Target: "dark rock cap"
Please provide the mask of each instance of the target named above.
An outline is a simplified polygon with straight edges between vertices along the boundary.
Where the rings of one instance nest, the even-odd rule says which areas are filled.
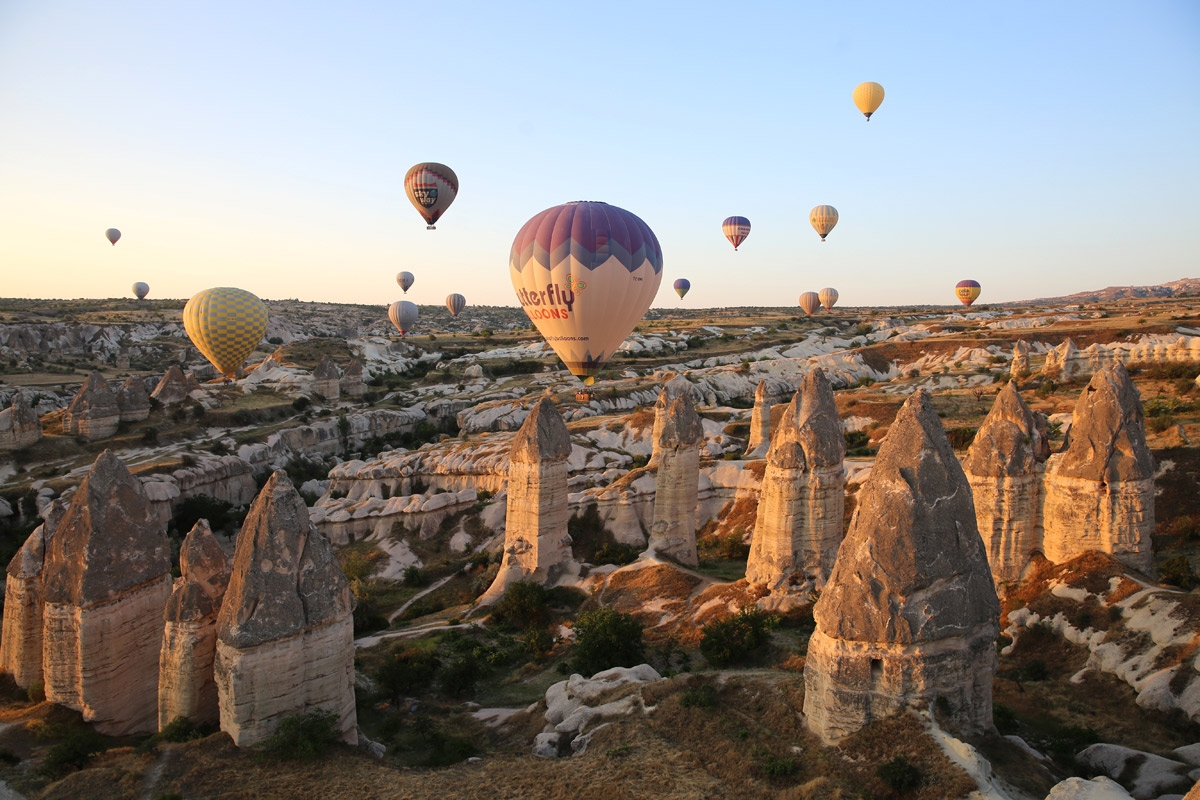
[[[47,602],[85,606],[106,602],[125,592],[169,573],[171,568],[169,543],[162,525],[153,515],[141,483],[111,451],[104,450],[80,484],[48,543],[44,576],[45,598]]]
[[[1153,477],[1155,470],[1153,457],[1146,442],[1145,423],[1140,397],[1124,366],[1117,362],[1095,373],[1077,401],[1065,449],[1050,469],[1058,475],[1102,482],[1149,479]]]
[[[1035,471],[1038,465],[1049,457],[1049,444],[1045,417],[1031,411],[1022,398],[1014,383],[1010,381],[1001,391],[980,428],[963,462],[964,469],[974,475],[995,477],[1028,475]]]
[[[671,401],[665,412],[663,424],[659,433],[658,445],[666,447],[684,447],[698,445],[704,438],[703,426],[688,392],[684,392]]]
[[[814,368],[805,377],[800,388],[787,407],[774,433],[767,457],[768,463],[780,468],[795,469],[838,466],[842,463],[845,453],[845,439],[832,388],[823,371]]]
[[[361,378],[363,374],[363,367],[361,362],[357,359],[352,359],[343,372],[343,377],[357,377]]]
[[[101,373],[93,370],[88,376],[68,407],[68,413],[82,413],[85,409],[94,408],[111,407],[114,413],[117,413],[117,400],[108,383]]]
[[[56,498],[51,503],[41,524],[33,530],[8,564],[6,571],[9,576],[19,579],[29,579],[41,574],[44,568],[46,544],[52,537],[58,524],[67,508]]]
[[[199,519],[183,540],[180,551],[180,568],[183,577],[198,584],[214,601],[219,603],[227,588],[230,577],[230,561],[224,550],[213,534],[207,520]]]
[[[342,373],[333,359],[326,355],[321,360],[312,373],[314,378],[318,380],[339,379]]]
[[[312,525],[304,502],[283,471],[275,471],[252,504],[239,536],[230,579],[218,619],[218,637],[227,645],[241,649],[296,635],[352,612],[353,604],[347,581],[334,556],[332,545]]]
[[[214,613],[216,607],[212,598],[198,582],[182,578],[175,582],[172,592],[164,609],[164,621],[169,622],[187,622],[199,620],[209,616]]]
[[[820,630],[833,638],[866,642],[908,644],[968,635],[985,625],[997,626],[1000,609],[981,538],[978,532],[971,490],[927,393],[920,389],[905,402],[881,447],[871,473],[859,495],[859,502],[831,575],[813,614]]]
[[[543,396],[536,402],[519,430],[514,437],[510,453],[510,461],[528,463],[566,459],[570,455],[572,446],[569,433],[560,412],[550,398]]]

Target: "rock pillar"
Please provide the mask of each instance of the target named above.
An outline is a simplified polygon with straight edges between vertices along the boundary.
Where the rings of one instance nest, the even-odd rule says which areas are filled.
[[[39,416],[29,405],[23,393],[18,391],[13,394],[11,407],[0,412],[0,451],[19,450],[36,443],[41,439],[43,432]]]
[[[323,397],[327,401],[335,401],[339,398],[341,371],[331,357],[325,355],[313,371],[313,391]]]
[[[43,615],[44,609],[43,582],[46,542],[51,538],[66,508],[54,500],[48,510],[43,524],[34,529],[8,565],[4,597],[3,626],[0,632],[0,670],[10,674],[18,686],[26,689],[35,683],[43,681]]]
[[[998,635],[999,605],[976,524],[970,488],[925,390],[919,390],[905,403],[892,426],[859,497],[859,502],[833,572],[813,613],[817,625],[806,654],[804,711],[808,726],[827,743],[835,743],[875,720],[911,709],[944,704],[953,727],[963,734],[981,733],[992,727],[992,683],[997,661],[995,642]]]
[[[62,423],[64,433],[81,437],[88,441],[93,441],[111,436],[116,432],[120,421],[120,412],[115,395],[101,373],[93,371],[86,379],[64,414]]]
[[[1010,367],[1010,376],[1013,381],[1019,382],[1028,378],[1031,373],[1030,362],[1030,349],[1027,343],[1023,340],[1018,340],[1013,347],[1012,361]]]
[[[1055,564],[1067,561],[1088,550],[1098,550],[1111,555],[1131,567],[1149,574],[1152,568],[1151,535],[1154,529],[1154,461],[1146,441],[1145,424],[1140,398],[1125,368],[1117,362],[1094,374],[1075,406],[1066,450],[1050,457],[1046,465],[1044,511],[1044,555]]]
[[[770,444],[770,414],[772,405],[771,398],[767,390],[767,384],[764,379],[758,383],[755,393],[755,400],[751,418],[749,439],[745,458],[750,459],[761,458],[765,456]]]
[[[339,383],[340,394],[352,398],[362,397],[365,393],[365,387],[362,363],[355,358],[347,366],[341,376]]]
[[[684,392],[673,400],[667,410],[655,446],[659,453],[653,520],[649,541],[649,552],[666,557],[688,566],[698,566],[695,532],[695,515],[698,496],[699,472],[699,449],[704,437],[703,427],[688,393]]]

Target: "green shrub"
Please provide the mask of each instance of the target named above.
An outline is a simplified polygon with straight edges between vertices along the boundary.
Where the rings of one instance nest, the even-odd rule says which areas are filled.
[[[632,545],[615,542],[602,545],[594,554],[593,563],[600,565],[604,564],[623,565],[629,564],[636,560],[641,552],[639,548]]]
[[[195,740],[203,737],[204,733],[189,718],[182,716],[177,716],[166,726],[161,729],[153,738],[163,741],[177,743]]]
[[[21,761],[20,757],[7,748],[0,748],[0,763],[11,765],[16,765]]]
[[[91,730],[75,731],[64,740],[51,747],[44,760],[40,771],[43,776],[52,779],[58,778],[70,772],[76,771],[86,766],[92,756],[108,749],[105,738]]]
[[[337,715],[330,711],[315,708],[308,711],[284,717],[273,734],[262,744],[260,749],[263,754],[282,760],[304,760],[309,761],[324,756],[332,744],[340,739]]]
[[[701,561],[724,560],[744,560],[748,558],[750,545],[744,541],[744,530],[740,528],[722,536],[716,536],[704,537],[697,542],[698,557]]]
[[[706,683],[685,687],[680,694],[680,705],[685,708],[693,708],[714,709],[717,704],[717,692],[714,686]]]
[[[412,565],[404,569],[402,576],[405,585],[419,587],[428,585],[429,579],[425,572],[415,565]]]
[[[235,530],[240,528],[247,511],[237,509],[228,502],[203,494],[198,494],[184,499],[176,506],[172,522],[174,529],[182,535],[190,531],[198,520],[205,519],[214,532]]]
[[[530,581],[519,581],[509,585],[500,601],[496,603],[492,613],[493,620],[512,628],[527,630],[547,625],[550,619],[549,592],[540,584]]]
[[[41,681],[32,681],[27,690],[27,696],[29,701],[33,703],[39,703],[45,701],[45,694],[44,683]]]
[[[965,426],[952,428],[947,431],[947,437],[953,449],[961,451],[967,449],[972,444],[978,429],[975,427]]]
[[[586,676],[614,667],[632,667],[645,662],[645,649],[643,639],[643,624],[630,615],[606,606],[579,614],[574,627],[576,642],[572,664],[576,672]]]
[[[477,682],[485,670],[474,650],[460,654],[459,657],[445,665],[442,669],[439,684],[443,693],[452,696],[463,696],[471,694],[474,690]]]
[[[747,661],[769,643],[770,632],[778,623],[778,618],[752,607],[744,607],[737,615],[709,623],[702,628],[703,637],[700,646],[701,653],[713,667],[722,667]]]
[[[847,456],[869,456],[874,452],[870,447],[870,436],[864,431],[852,431],[844,433],[844,436]]]
[[[394,654],[376,672],[375,677],[382,689],[392,698],[397,701],[406,696],[428,688],[433,682],[441,661],[434,652],[413,648],[407,648]]]
[[[915,765],[911,763],[905,755],[899,754],[877,768],[876,774],[888,787],[897,792],[905,792],[916,788],[920,785],[922,778],[921,770]]]
[[[1160,569],[1161,581],[1178,587],[1186,591],[1190,591],[1200,583],[1187,557],[1181,554],[1165,559],[1162,563]]]

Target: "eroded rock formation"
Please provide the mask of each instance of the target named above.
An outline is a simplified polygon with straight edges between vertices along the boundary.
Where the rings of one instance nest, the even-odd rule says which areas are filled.
[[[695,525],[699,478],[699,449],[705,434],[689,393],[683,392],[665,410],[663,424],[656,427],[659,437],[653,445],[659,456],[657,471],[653,521],[649,541],[649,551],[689,566],[698,566],[695,532]]]
[[[148,418],[150,411],[149,395],[147,394],[144,380],[137,376],[129,376],[117,391],[116,396],[120,422],[135,422],[144,420]]]
[[[837,742],[872,721],[911,708],[924,708],[941,699],[955,728],[967,733],[981,733],[992,726],[992,682],[997,661],[995,646],[1000,608],[976,524],[970,488],[927,393],[920,389],[905,402],[880,449],[871,474],[859,495],[859,503],[820,602],[813,608],[816,627],[806,656],[804,711],[809,727],[827,743]]]
[[[172,365],[166,372],[155,388],[151,393],[150,397],[160,402],[164,407],[180,403],[189,399],[190,392],[199,387],[194,378],[189,382],[178,365]]]
[[[51,538],[65,510],[64,506],[55,500],[51,505],[42,524],[34,529],[8,565],[4,597],[3,626],[0,632],[0,670],[9,673],[18,687],[25,688],[43,680],[43,578],[46,544]]]
[[[763,380],[758,383],[755,393],[755,399],[751,417],[750,431],[745,458],[761,458],[765,456],[770,444],[770,412],[773,404],[767,388],[767,380]]]
[[[64,433],[81,437],[88,441],[93,441],[111,436],[116,432],[120,421],[120,412],[115,395],[101,373],[93,371],[84,382],[64,414],[62,423]]]
[[[141,484],[108,449],[99,456],[79,486],[47,544],[43,580],[44,601],[43,664],[46,699],[77,710],[102,733],[120,735],[152,731],[157,727],[157,686],[164,606],[171,591],[170,548],[164,529],[153,516]]]
[[[1046,465],[1044,513],[1044,553],[1051,562],[1062,563],[1090,549],[1110,554],[1131,567],[1150,574],[1152,566],[1151,537],[1154,527],[1154,461],[1146,441],[1145,424],[1140,398],[1125,368],[1118,362],[1094,374],[1075,407],[1066,450],[1050,457]]]
[[[340,390],[341,371],[333,359],[326,355],[321,360],[312,373],[313,381],[313,391],[323,397],[327,401],[337,401]]]
[[[788,590],[790,586],[807,584],[809,589],[821,587],[832,570],[842,536],[845,476],[844,471],[845,440],[833,393],[824,372],[816,369],[807,374],[773,434],[759,500],[746,577],[751,584],[765,584],[772,592]]]
[[[340,378],[339,387],[341,395],[351,398],[362,397],[365,393],[365,386],[362,363],[355,358],[347,365]]]
[[[543,396],[534,405],[513,440],[510,451],[505,539],[503,558],[497,578],[478,602],[486,604],[500,599],[509,584],[517,581],[530,580],[545,584],[553,583],[573,566],[570,536],[567,531],[568,515],[568,460],[572,449],[570,437],[560,412],[549,397]]]
[[[661,438],[662,428],[665,423],[668,409],[674,399],[684,393],[692,393],[692,386],[686,378],[676,375],[665,382],[659,391],[654,404],[655,415],[651,438],[652,449],[648,465],[656,465],[659,458],[659,443]]]
[[[39,417],[29,405],[23,393],[14,392],[11,407],[0,412],[0,451],[19,450],[34,444],[41,439],[43,431]]]
[[[1043,368],[1043,374],[1050,378],[1065,380],[1071,379],[1080,370],[1080,353],[1069,337],[1059,345],[1047,352]]]
[[[1018,340],[1013,347],[1012,361],[1010,367],[1010,375],[1013,381],[1022,381],[1028,378],[1031,373],[1030,362],[1030,349],[1027,343],[1023,340]]]
[[[239,536],[228,587],[219,614],[214,675],[218,689],[221,728],[241,747],[267,739],[284,717],[317,707],[334,713],[344,740],[352,744],[357,741],[354,691],[353,601],[346,579],[327,540],[312,527],[305,503],[282,470],[273,474],[253,504]]]
[[[963,462],[963,468],[973,493],[977,523],[996,584],[1019,580],[1033,552],[1042,550],[1042,531],[1040,513],[1042,466],[1049,455],[1046,421],[1042,415],[1033,413],[1022,399],[1014,382],[1009,382],[1002,390],[979,430]]]
[[[182,542],[180,554],[181,577],[176,580],[164,612],[164,632],[159,662],[158,721],[160,730],[178,717],[185,717],[198,724],[217,724],[220,718],[217,688],[214,677],[214,661],[217,633],[217,618],[230,576],[230,561],[204,519],[198,521]]]

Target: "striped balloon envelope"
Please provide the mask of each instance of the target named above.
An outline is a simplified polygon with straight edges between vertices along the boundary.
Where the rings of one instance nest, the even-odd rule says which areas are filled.
[[[834,288],[830,287],[826,287],[821,289],[818,294],[821,303],[827,311],[831,311],[837,302],[839,295],[838,291]]]
[[[869,122],[872,115],[880,106],[884,98],[884,88],[876,82],[865,82],[860,84],[853,90],[853,101]]]
[[[572,202],[546,209],[532,217],[518,232],[510,253],[510,279],[525,312],[572,373],[590,385],[604,363],[609,360],[650,306],[662,280],[662,250],[654,233],[639,217],[621,208],[600,202]]]
[[[821,304],[819,296],[816,292],[809,291],[801,294],[799,298],[799,304],[805,314],[810,316],[819,311]]]
[[[412,273],[407,271],[402,271],[397,274],[396,279],[397,284],[401,287],[403,292],[407,293],[408,289],[413,285],[415,279]]]
[[[415,165],[408,170],[404,180],[405,191],[410,201],[427,223],[427,229],[431,230],[435,229],[435,224],[454,200],[457,194],[459,183],[456,175],[448,166],[433,162],[423,162]]]
[[[446,306],[452,316],[456,318],[466,306],[466,299],[462,294],[456,293],[452,293],[446,297]]]
[[[750,222],[747,218],[739,216],[732,216],[725,219],[722,224],[722,229],[725,236],[731,243],[736,251],[741,243],[747,238],[751,230],[751,226]]]
[[[266,307],[258,297],[245,290],[229,287],[215,287],[198,293],[189,299],[182,313],[185,330],[193,344],[213,365],[219,372],[232,379],[266,334],[268,323],[268,313]]]
[[[811,210],[810,215],[810,223],[814,229],[820,236],[822,242],[826,241],[826,237],[837,224],[839,217],[837,209],[830,205],[818,205]]]
[[[977,281],[971,280],[964,280],[957,283],[955,289],[956,296],[963,305],[969,307],[978,298],[981,293],[981,286]]]
[[[418,316],[418,309],[416,305],[408,301],[394,301],[388,308],[388,315],[389,319],[403,337],[414,326]]]

